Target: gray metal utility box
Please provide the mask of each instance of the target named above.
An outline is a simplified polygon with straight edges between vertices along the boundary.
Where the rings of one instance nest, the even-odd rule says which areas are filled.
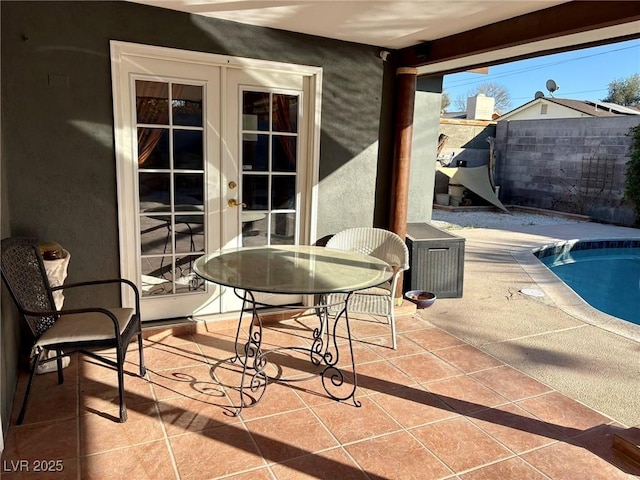
[[[410,269],[405,272],[404,283],[404,290],[422,290],[431,292],[442,298],[458,298],[463,296],[464,259],[465,238],[461,237],[442,230],[428,223],[409,223],[407,227],[406,243],[409,250],[410,262]]]

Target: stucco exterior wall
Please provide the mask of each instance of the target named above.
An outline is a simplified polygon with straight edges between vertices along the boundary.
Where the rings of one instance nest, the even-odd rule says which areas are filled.
[[[439,133],[447,135],[447,139],[441,154],[447,156],[452,155],[455,161],[459,160],[466,161],[468,167],[474,167],[488,164],[490,145],[487,141],[488,137],[495,137],[496,125],[495,121],[485,121],[458,119],[448,119],[440,118]]]
[[[544,120],[560,118],[591,118],[591,116],[583,113],[552,102],[541,101],[540,103],[536,102],[526,107],[519,111],[509,115],[509,121],[522,120],[528,120],[539,119]],[[541,109],[544,104],[547,108],[546,113],[542,113]]]
[[[455,166],[458,160],[465,161],[468,167],[474,167],[489,164],[490,146],[486,138],[496,136],[496,121],[487,121],[440,118],[439,123],[439,134],[444,134],[448,137],[441,154],[448,159],[452,157],[451,166]],[[435,193],[448,193],[449,178],[440,172],[436,172],[435,179]]]
[[[624,200],[624,186],[628,148],[630,144],[629,129],[640,124],[638,116],[616,116],[618,117],[507,121],[499,121],[497,125],[496,144],[496,175],[500,190],[500,198],[503,203],[588,215],[595,220],[626,225],[632,225],[634,218],[633,207]]]
[[[17,310],[14,305],[7,289],[2,282],[0,298],[0,419],[0,452],[4,447],[3,438],[7,431],[11,412],[13,398],[17,381],[17,371],[19,355],[20,335],[20,321]],[[0,230],[3,239],[9,234],[9,215],[7,197],[7,190],[6,177],[2,175],[0,185],[1,210],[0,215]],[[3,171],[3,148],[0,144],[0,171]]]
[[[496,125],[495,121],[486,121],[459,119],[453,119],[441,118],[439,121],[439,133],[446,134],[448,138],[444,148],[457,150],[464,149],[472,149],[489,150],[489,144],[485,139],[490,136],[495,137],[495,133]]]
[[[414,116],[412,150],[412,160],[410,174],[408,218],[408,223],[430,222],[432,213],[434,185],[435,179],[433,173],[435,169],[438,138],[438,125],[441,103],[442,77],[432,77],[430,78],[419,78],[417,82],[417,89],[414,108]]]
[[[378,148],[380,120],[385,108],[382,103],[383,63],[373,47],[223,21],[127,2],[2,2],[2,133],[5,155],[2,174],[6,175],[8,187],[7,198],[11,217],[9,229],[12,235],[34,235],[45,241],[56,241],[73,253],[68,282],[95,276],[110,277],[119,274],[116,183],[109,41],[114,40],[323,67],[321,147],[317,236],[321,237],[350,226],[373,224],[376,213],[376,183],[379,167],[392,162],[391,154]]]

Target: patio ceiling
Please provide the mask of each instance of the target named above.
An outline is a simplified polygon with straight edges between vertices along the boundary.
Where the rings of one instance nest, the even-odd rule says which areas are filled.
[[[389,50],[398,50],[399,65],[420,67],[419,74],[448,73],[474,67],[500,63],[537,54],[619,41],[640,36],[640,2],[619,1],[501,0],[488,1],[474,0],[353,1],[295,0],[133,0],[139,3],[232,21],[377,46]]]
[[[563,0],[484,1],[465,0],[451,1],[436,0],[402,1],[368,1],[256,0],[140,0],[140,3],[254,25],[268,27],[394,49],[399,49],[415,45],[426,40],[434,40],[563,3]]]

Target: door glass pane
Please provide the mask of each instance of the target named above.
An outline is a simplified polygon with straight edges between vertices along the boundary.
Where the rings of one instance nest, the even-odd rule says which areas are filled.
[[[271,245],[279,245],[286,244],[290,245],[295,243],[296,213],[274,213],[272,221]]]
[[[296,176],[274,176],[272,180],[272,189],[271,193],[272,203],[272,209],[291,209],[295,208],[295,184]]]
[[[268,135],[249,134],[243,134],[242,153],[242,157],[243,171],[267,171],[269,157],[268,153],[269,137]]]
[[[142,259],[141,269],[142,273],[141,284],[143,296],[151,296],[171,294],[173,290],[172,271],[172,261],[170,256],[162,257],[147,257]]]
[[[267,214],[254,212],[245,212],[242,213],[242,230],[243,246],[262,246],[267,245]]]
[[[144,215],[140,217],[141,241],[141,251],[143,255],[150,254],[160,254],[167,253],[167,248],[170,248],[170,239],[171,217],[167,215],[154,215],[148,216]]]
[[[274,134],[272,141],[273,171],[284,172],[296,172],[296,147],[297,141],[296,137],[286,136],[275,136]]]
[[[170,211],[170,175],[167,173],[139,173],[139,188],[140,210],[143,212],[166,212]]]
[[[139,127],[137,130],[138,140],[138,164],[139,168],[150,169],[165,169],[169,168],[169,144],[168,129]]]
[[[157,124],[168,125],[169,121],[169,91],[167,83],[137,80],[136,83],[136,111],[138,124]]]
[[[279,94],[273,94],[273,131],[295,133],[298,129],[298,96]]]
[[[174,200],[176,210],[180,210],[182,206],[199,206],[203,208],[204,192],[203,174],[200,173],[190,174],[175,173],[174,176],[175,199]]]
[[[251,210],[266,210],[268,207],[268,176],[264,175],[245,175],[243,178],[243,202],[247,205],[244,209]]]
[[[194,272],[193,267],[194,262],[200,256],[189,255],[189,256],[176,257],[176,272],[175,285],[176,293],[184,293],[200,291],[205,291],[205,286],[204,281]]]
[[[204,232],[203,227],[204,215],[175,215],[175,251],[179,254],[191,252],[204,252]]]
[[[253,92],[245,91],[243,94],[243,114],[242,121],[244,130],[255,130],[268,131],[270,126],[269,123],[270,104],[269,100],[270,94],[262,92]]]
[[[174,168],[180,169],[203,170],[203,132],[200,130],[174,130]]]
[[[203,126],[202,113],[203,87],[199,86],[176,84],[172,84],[173,125],[196,126]]]

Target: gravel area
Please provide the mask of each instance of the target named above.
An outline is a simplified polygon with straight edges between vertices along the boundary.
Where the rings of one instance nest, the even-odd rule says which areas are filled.
[[[445,229],[478,228],[493,228],[495,229],[525,226],[561,224],[572,224],[583,223],[584,221],[564,217],[513,210],[511,214],[495,211],[451,211],[434,209],[432,215],[432,219],[431,223],[440,228]]]

